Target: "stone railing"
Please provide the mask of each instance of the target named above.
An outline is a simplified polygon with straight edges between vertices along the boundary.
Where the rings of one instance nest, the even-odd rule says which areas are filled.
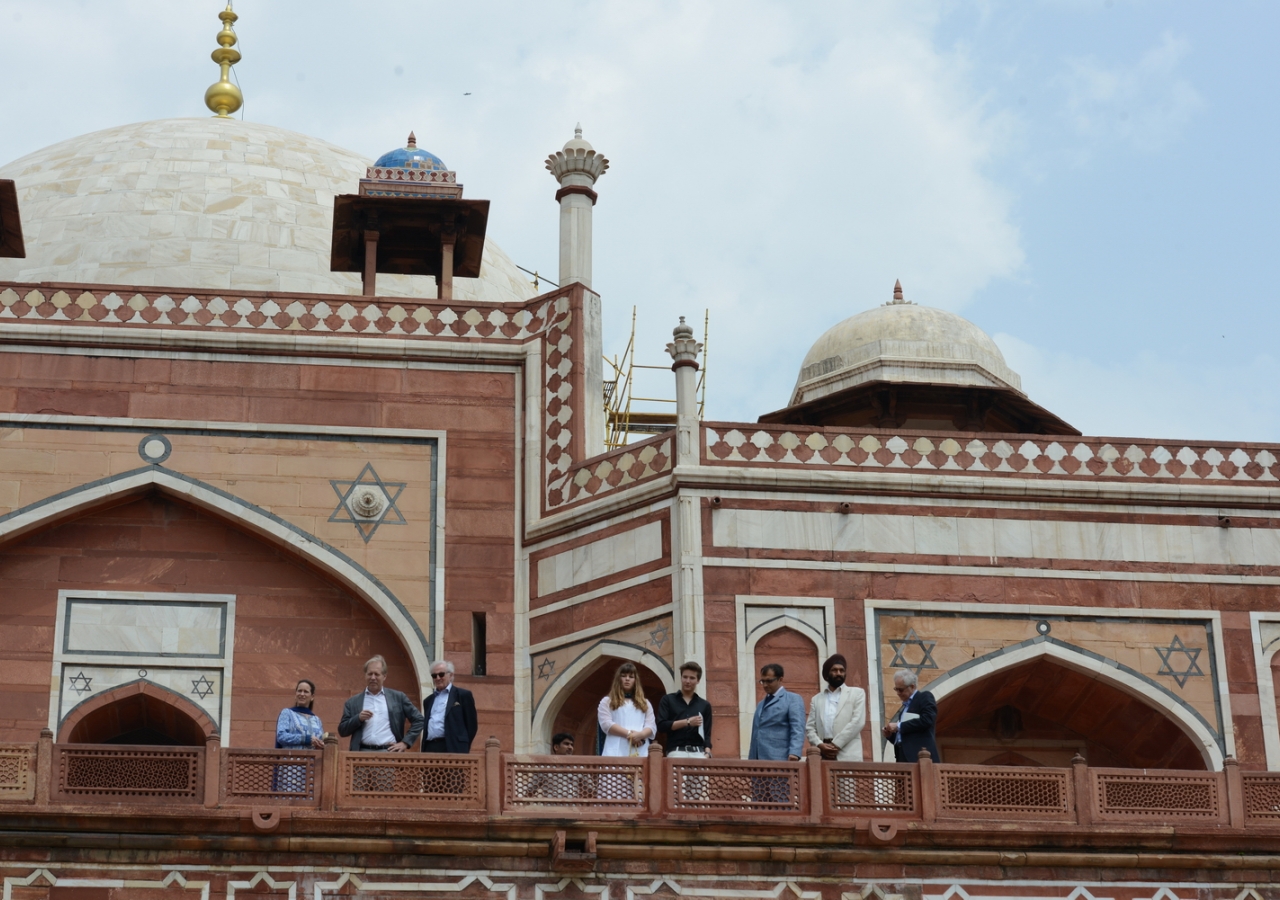
[[[1274,486],[1280,483],[1280,446],[1262,444],[1248,445],[1183,442],[1134,441],[1091,437],[973,435],[882,430],[874,431],[813,426],[739,425],[714,423],[703,425],[703,465],[794,468],[833,471],[893,472],[1071,479],[1075,478],[1184,483],[1223,483]]]
[[[798,762],[665,758],[656,744],[644,759],[503,754],[495,738],[473,754],[371,754],[340,751],[332,738],[322,751],[221,749],[214,738],[206,748],[54,744],[47,732],[37,744],[0,744],[0,810],[175,806],[189,816],[200,808],[252,808],[252,822],[261,830],[272,830],[291,807],[333,812],[382,809],[397,816],[466,821],[513,819],[614,822],[662,820],[769,824],[828,824],[865,829],[878,841],[892,841],[901,827],[944,829],[980,822],[1039,829],[1140,830],[1149,827],[1280,831],[1280,772],[1242,772],[1232,758],[1220,772],[1090,768],[1078,757],[1069,768],[1030,768],[935,764],[925,754],[917,764],[824,762],[815,755]]]

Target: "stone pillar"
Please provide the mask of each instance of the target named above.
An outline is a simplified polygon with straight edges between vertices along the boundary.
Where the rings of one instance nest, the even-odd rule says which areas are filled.
[[[454,256],[456,240],[456,232],[448,232],[441,235],[441,274],[439,283],[438,298],[442,300],[453,300],[453,284]]]
[[[490,736],[485,743],[484,757],[485,773],[485,799],[487,815],[491,818],[499,816],[502,808],[503,776],[501,757],[501,747],[499,739],[495,736]]]
[[[206,736],[205,756],[204,807],[209,808],[216,808],[219,803],[221,782],[224,776],[224,770],[221,749],[221,736],[215,733]]]
[[[376,296],[376,264],[377,246],[379,238],[379,232],[375,230],[367,230],[363,232],[365,252],[364,267],[362,273],[362,296]]]
[[[672,535],[675,656],[678,664],[693,660],[706,668],[704,600],[703,587],[701,498],[678,489],[673,505]],[[697,412],[696,386],[697,360],[702,344],[694,340],[692,329],[681,316],[680,323],[673,331],[673,340],[666,348],[673,361],[672,367],[676,377],[677,419],[675,457],[677,481],[680,470],[699,465],[698,449],[700,425]]]
[[[575,130],[575,137],[564,145],[563,149],[550,155],[545,165],[561,185],[555,196],[560,205],[560,244],[559,283],[561,288],[576,281],[590,287],[592,282],[592,211],[597,199],[594,184],[609,166],[608,160],[596,152],[589,143],[582,139],[582,130],[579,124]]]

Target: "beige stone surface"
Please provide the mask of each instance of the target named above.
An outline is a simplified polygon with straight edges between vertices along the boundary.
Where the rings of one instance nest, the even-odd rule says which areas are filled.
[[[72,282],[237,290],[273,290],[360,295],[361,285],[358,274],[329,272],[334,195],[354,193],[370,161],[322,140],[271,126],[231,119],[202,118],[156,120],[117,127],[63,141],[0,167],[0,177],[15,180],[22,214],[27,258],[0,260],[0,280]],[[487,240],[480,279],[454,279],[454,297],[479,302],[519,302],[536,294],[531,282],[494,243]],[[378,278],[378,294],[385,296],[435,297],[433,278],[385,275]]]
[[[163,467],[211,485],[273,514],[343,552],[382,581],[405,605],[426,632],[430,608],[428,550],[433,528],[431,500],[431,446],[419,444],[325,441],[311,438],[165,432],[173,448]],[[145,431],[96,431],[89,439],[85,431],[55,428],[11,428],[0,437],[0,515],[89,483],[146,466],[137,449]],[[367,544],[350,521],[329,522],[340,500],[330,480],[354,481],[369,462],[383,481],[405,484],[395,504],[407,523],[399,526],[386,519]]]

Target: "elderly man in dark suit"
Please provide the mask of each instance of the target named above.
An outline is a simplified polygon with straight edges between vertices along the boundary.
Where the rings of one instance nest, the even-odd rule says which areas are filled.
[[[893,744],[895,757],[898,762],[916,762],[921,750],[928,750],[934,762],[940,761],[935,739],[935,727],[937,715],[937,704],[931,692],[917,690],[918,680],[916,673],[906,669],[899,669],[894,676],[894,691],[903,705],[895,716],[883,729],[884,738]]]
[[[478,729],[477,715],[473,694],[469,691],[453,684],[455,667],[452,662],[438,661],[431,666],[431,675],[435,692],[424,700],[426,731],[422,748],[424,752],[439,753],[469,753]]]
[[[423,728],[423,718],[416,706],[404,693],[384,687],[387,671],[386,660],[378,654],[365,663],[366,691],[350,698],[346,701],[338,729],[339,736],[351,738],[350,751],[375,751],[404,752],[415,744]]]

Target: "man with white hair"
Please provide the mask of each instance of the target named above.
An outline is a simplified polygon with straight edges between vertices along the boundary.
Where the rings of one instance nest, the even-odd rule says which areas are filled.
[[[468,753],[478,730],[477,714],[473,694],[469,691],[453,684],[455,668],[453,662],[437,661],[430,668],[434,691],[424,702],[424,712],[426,727],[422,748],[423,752],[440,753]]]
[[[937,715],[937,704],[931,692],[918,690],[918,678],[915,672],[907,669],[901,669],[894,673],[894,691],[903,705],[882,731],[885,739],[893,744],[895,757],[898,762],[916,762],[920,752],[925,749],[929,752],[934,762],[940,761],[935,739],[935,727]]]
[[[364,669],[367,691],[352,697],[346,701],[338,729],[339,736],[351,737],[350,746],[351,751],[374,751],[403,752],[413,747],[422,731],[423,720],[414,703],[403,693],[384,686],[387,673],[387,663],[381,655],[375,655],[366,662]]]

